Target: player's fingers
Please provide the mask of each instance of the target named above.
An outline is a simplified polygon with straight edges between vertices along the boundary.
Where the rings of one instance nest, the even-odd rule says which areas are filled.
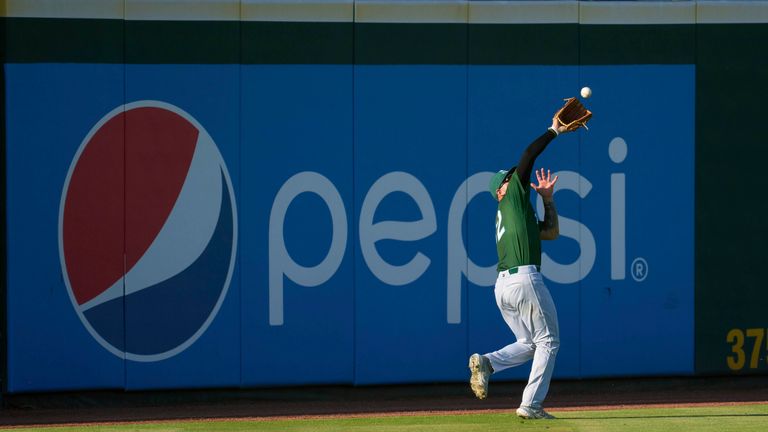
[[[533,183],[531,182],[530,184],[533,189],[537,191],[538,191],[538,187]]]
[[[557,176],[559,175],[555,175],[551,183],[552,183],[553,186],[557,181],[559,177]]]

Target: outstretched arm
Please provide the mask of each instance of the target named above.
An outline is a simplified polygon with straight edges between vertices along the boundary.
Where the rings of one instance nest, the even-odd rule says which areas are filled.
[[[538,185],[531,183],[531,187],[542,197],[545,209],[544,220],[539,223],[540,236],[542,240],[555,240],[559,235],[559,225],[557,212],[553,198],[554,186],[558,179],[557,174],[553,177],[548,169],[545,175],[543,167],[540,171],[536,171],[536,176],[538,181]]]
[[[551,127],[543,134],[531,143],[522,154],[517,166],[518,174],[521,183],[524,187],[530,180],[530,176],[533,165],[536,159],[543,151],[551,141],[561,133],[567,132],[566,128],[560,125],[556,118],[553,118]]]
[[[523,152],[517,166],[518,175],[521,183],[524,187],[530,180],[530,176],[533,165],[536,159],[553,139],[557,136],[552,129],[547,129],[547,131],[531,143]]]

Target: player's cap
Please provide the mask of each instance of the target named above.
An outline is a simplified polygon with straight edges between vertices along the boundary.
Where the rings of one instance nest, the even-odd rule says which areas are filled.
[[[494,174],[491,179],[489,185],[489,190],[495,201],[497,198],[496,191],[500,188],[503,183],[508,180],[512,173],[514,172],[515,168],[510,169],[512,170],[501,170]]]

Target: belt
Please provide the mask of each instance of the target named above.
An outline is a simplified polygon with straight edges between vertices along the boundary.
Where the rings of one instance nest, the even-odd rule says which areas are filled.
[[[500,277],[507,277],[513,274],[522,273],[526,274],[529,273],[540,272],[540,266],[528,265],[522,266],[517,266],[501,272],[497,275]]]

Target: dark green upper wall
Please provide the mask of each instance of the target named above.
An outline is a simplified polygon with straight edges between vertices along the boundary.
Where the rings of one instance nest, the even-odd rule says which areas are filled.
[[[763,126],[768,89],[765,80],[768,75],[768,55],[764,48],[768,35],[768,24],[717,25],[697,25],[696,176],[696,343],[696,371],[703,373],[729,372],[726,359],[733,354],[734,344],[727,342],[726,337],[731,330],[768,329],[768,291],[762,270],[766,268],[766,245],[768,229],[762,217],[768,210],[768,203],[761,196],[768,186],[765,170],[768,159],[768,147]],[[764,338],[758,352],[758,368],[752,369],[747,365],[738,373],[764,373],[768,371],[768,349]],[[754,346],[755,338],[745,338],[744,349],[748,365]]]
[[[122,63],[263,64],[535,64],[689,64],[694,62],[695,25],[641,25],[515,24],[422,24],[358,23],[298,23],[207,21],[144,21],[20,18],[2,18],[9,34],[6,40],[8,62]]]
[[[5,45],[6,61],[11,63],[44,62],[77,63],[83,62],[114,63],[124,63],[124,20],[68,19],[22,18],[2,18],[6,31]]]

